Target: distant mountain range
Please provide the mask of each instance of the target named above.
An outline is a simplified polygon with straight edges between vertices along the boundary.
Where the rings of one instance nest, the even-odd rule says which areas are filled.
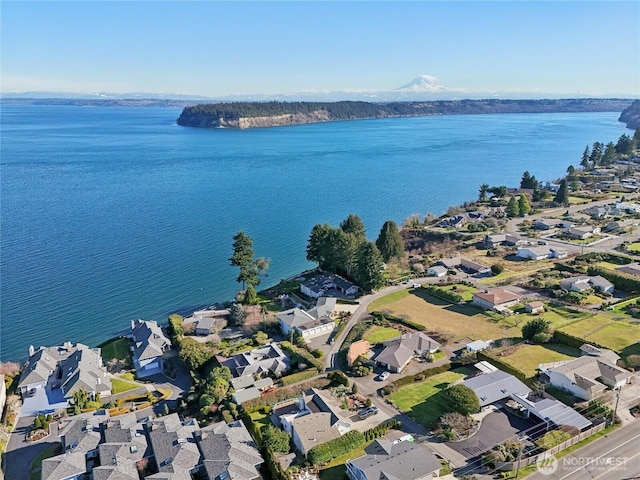
[[[324,91],[310,91],[282,94],[242,94],[211,97],[198,95],[159,93],[114,93],[102,92],[89,94],[83,93],[57,92],[5,92],[1,94],[0,101],[7,103],[20,103],[25,99],[60,99],[94,101],[115,101],[122,100],[129,101],[154,100],[160,102],[168,102],[177,106],[206,102],[259,101],[314,101],[329,102],[346,100],[376,102],[479,99],[536,99],[595,98],[591,95],[561,94],[546,94],[538,92],[475,92],[463,89],[449,87],[440,83],[436,77],[429,75],[422,75],[405,85],[390,91],[364,90]],[[630,96],[612,94],[594,96],[598,98],[630,98]]]

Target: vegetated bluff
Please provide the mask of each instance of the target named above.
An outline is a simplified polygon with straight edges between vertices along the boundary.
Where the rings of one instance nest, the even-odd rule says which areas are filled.
[[[240,102],[205,104],[185,107],[177,120],[178,124],[184,126],[214,128],[248,128],[281,126],[344,120],[441,115],[527,113],[594,112],[621,111],[629,106],[633,100],[625,99],[557,99],[535,100],[506,100],[489,99],[485,100],[451,100],[408,102],[375,103],[356,101],[321,102]]]
[[[640,100],[635,100],[630,106],[623,110],[621,116],[619,117],[619,121],[626,123],[627,128],[634,129],[640,128]]]

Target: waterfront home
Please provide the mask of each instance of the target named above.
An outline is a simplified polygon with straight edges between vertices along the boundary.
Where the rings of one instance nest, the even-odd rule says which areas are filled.
[[[309,297],[317,299],[323,296],[338,297],[355,297],[359,292],[359,287],[338,275],[321,272],[316,274],[307,280],[303,281],[300,285],[300,291]]]
[[[283,335],[290,335],[292,329],[297,331],[301,334],[305,341],[312,338],[332,332],[335,327],[335,315],[337,302],[337,298],[320,297],[315,307],[307,311],[297,307],[281,312],[276,315]]]
[[[162,330],[155,321],[148,321],[138,320],[137,322],[131,321],[131,331],[130,336],[133,343],[131,347],[133,362],[136,370],[136,374],[139,378],[143,378],[163,372],[163,356],[171,347],[171,342],[164,334]]]
[[[67,407],[72,402],[73,394],[80,390],[84,390],[92,400],[98,395],[111,395],[111,381],[103,364],[99,348],[91,348],[83,344],[78,343],[74,346],[71,342],[67,342],[62,345],[53,347],[41,347],[36,350],[33,346],[29,347],[29,358],[28,363],[21,376],[18,384],[18,388],[23,398],[22,415],[34,414],[36,411]]]
[[[406,367],[413,358],[434,353],[440,349],[441,344],[422,332],[418,332],[403,335],[393,339],[383,342],[384,349],[373,358],[376,363],[389,371],[399,373]]]
[[[229,309],[215,308],[211,308],[193,312],[192,316],[185,319],[185,322],[193,322],[196,324],[195,329],[195,334],[199,336],[207,336],[216,331],[219,331],[222,327],[226,325],[226,321],[230,313]]]
[[[422,444],[418,444],[411,441],[390,441],[384,438],[376,440],[365,448],[365,454],[357,458],[348,460],[346,465],[347,475],[350,480],[379,480],[383,479],[404,480],[425,480],[439,477],[441,466],[440,462],[436,456]]]
[[[617,366],[617,362],[620,358],[611,350],[597,348],[591,345],[586,344],[581,347],[582,357],[564,361],[540,364],[539,369],[549,378],[549,382],[552,386],[566,391],[583,400],[591,400],[599,396],[606,391],[607,387],[615,389],[629,382],[632,373]]]
[[[522,299],[521,295],[510,291],[500,287],[500,288],[487,289],[475,292],[473,296],[472,303],[486,310],[500,310],[519,303]]]

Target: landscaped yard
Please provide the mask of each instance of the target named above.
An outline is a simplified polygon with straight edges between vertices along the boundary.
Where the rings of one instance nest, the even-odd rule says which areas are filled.
[[[258,429],[262,429],[262,427],[269,425],[273,425],[269,414],[263,413],[259,411],[255,411],[249,415]]]
[[[342,480],[346,478],[346,468],[345,464],[349,460],[357,458],[365,454],[365,448],[373,442],[366,442],[363,446],[336,458],[332,460],[319,471],[320,480]]]
[[[630,251],[640,253],[640,242],[635,242],[629,245],[628,245],[627,249]]]
[[[499,356],[500,360],[522,371],[530,378],[535,376],[539,364],[567,360],[580,356],[580,350],[561,344],[533,345],[523,344],[506,350],[510,353],[503,356]]]
[[[634,304],[640,300],[640,297],[635,296],[631,298],[617,303],[616,303],[610,311],[614,313],[628,318],[633,318],[624,310],[628,306]]]
[[[401,410],[409,415],[424,426],[428,428],[432,427],[443,414],[449,411],[444,396],[444,391],[451,383],[461,379],[471,373],[471,369],[465,368],[461,368],[455,370],[441,373],[433,376],[421,382],[417,382],[400,388],[397,392],[389,396],[389,400]]]
[[[381,309],[389,304],[393,303],[409,295],[409,289],[403,289],[385,296],[372,302],[368,307],[368,312],[377,311]]]
[[[558,307],[545,304],[545,312],[537,316],[551,322],[552,328],[555,329],[571,323],[585,318],[590,315],[588,313],[576,310],[566,307]],[[533,315],[529,315],[530,317],[534,317]]]
[[[130,358],[131,354],[129,347],[130,343],[129,339],[125,338],[117,338],[107,343],[101,347],[101,355],[104,361],[106,362],[112,359],[125,360]]]
[[[388,327],[372,326],[365,334],[363,338],[368,341],[373,345],[374,344],[382,343],[383,341],[395,338],[401,335],[400,331],[394,328]]]
[[[589,197],[585,197],[575,196],[570,195],[568,198],[570,204],[574,205],[590,203],[593,200]]]
[[[497,316],[493,318],[486,314],[479,308],[470,304],[464,305],[452,304],[429,295],[423,289],[416,289],[411,292],[403,291],[404,295],[399,296],[395,293],[377,300],[370,310],[389,310],[394,316],[407,315],[412,322],[424,325],[430,331],[440,330],[452,332],[455,341],[467,338],[474,340],[483,339],[491,339],[495,340],[507,337],[519,337],[521,333],[521,326],[516,326],[514,320],[509,317]]]
[[[141,386],[137,384],[123,379],[115,378],[111,378],[112,388],[112,393],[115,394],[122,393],[139,387]]]

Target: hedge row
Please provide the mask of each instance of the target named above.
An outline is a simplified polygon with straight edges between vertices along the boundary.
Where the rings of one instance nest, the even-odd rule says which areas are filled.
[[[312,354],[303,348],[298,348],[289,342],[285,341],[280,344],[282,349],[291,356],[298,357],[304,360],[308,364],[316,368],[319,372],[323,372],[325,368],[324,362],[320,360],[315,358]]]
[[[527,375],[522,371],[489,354],[485,352],[479,351],[477,354],[477,362],[485,361],[489,362],[499,369],[511,374],[522,381],[527,383]]]
[[[425,326],[411,321],[406,319],[402,319],[402,318],[391,315],[386,315],[381,312],[376,311],[371,313],[371,315],[378,318],[383,318],[392,322],[404,325],[417,331],[423,331],[427,328]]]
[[[586,343],[602,349],[609,349],[609,347],[590,341],[584,339],[567,333],[556,330],[552,337],[554,341],[574,348],[579,348]]]
[[[364,434],[356,430],[353,430],[340,437],[314,447],[308,452],[307,458],[312,464],[317,465],[330,461],[332,459],[345,454],[363,445],[366,441]]]
[[[464,300],[461,295],[456,293],[451,290],[447,290],[437,287],[429,285],[423,285],[423,289],[428,293],[438,298],[454,303],[459,303]]]
[[[272,480],[291,480],[291,475],[283,469],[276,455],[273,450],[262,445],[262,438],[260,426],[255,424],[249,414],[245,413],[243,417],[243,421],[246,427],[256,442],[264,459]]]
[[[633,276],[625,273],[610,270],[596,266],[590,266],[587,271],[589,275],[595,276],[599,275],[605,278],[609,281],[614,284],[615,288],[621,290],[629,292],[635,292],[640,291],[640,280]]]
[[[286,386],[317,376],[319,373],[318,369],[314,367],[295,373],[283,377],[278,381],[282,386]]]
[[[413,383],[417,381],[421,381],[427,378],[450,370],[462,366],[462,364],[456,363],[447,363],[442,365],[424,370],[413,375],[407,375],[387,384],[383,389],[383,393],[387,395],[394,392],[403,386]]]
[[[403,424],[398,420],[390,419],[382,423],[377,426],[365,431],[364,433],[365,441],[370,441],[377,438],[383,437],[387,433],[389,429],[394,429],[399,430]]]
[[[242,403],[242,406],[244,410],[250,413],[264,407],[270,407],[282,401],[298,397],[301,391],[305,391],[311,388],[315,388],[322,389],[329,385],[331,381],[325,377],[321,377],[302,384],[286,388],[286,387],[276,389],[276,390],[265,394],[258,398],[249,400]]]

